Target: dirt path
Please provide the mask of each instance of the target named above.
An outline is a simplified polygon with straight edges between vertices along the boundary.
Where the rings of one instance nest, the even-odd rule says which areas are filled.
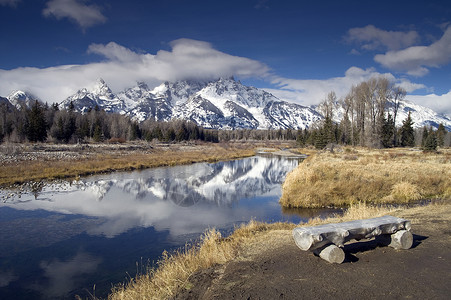
[[[217,266],[194,274],[190,279],[189,288],[177,295],[174,299],[349,299],[449,299],[451,292],[451,205],[434,205],[401,211],[393,215],[406,218],[412,221],[412,231],[414,235],[414,244],[411,249],[398,251],[388,247],[378,247],[374,241],[358,242],[345,246],[346,260],[342,265],[330,264],[308,252],[301,251],[293,242],[290,231],[273,231],[257,236],[253,242],[244,249],[241,256],[223,266]]]

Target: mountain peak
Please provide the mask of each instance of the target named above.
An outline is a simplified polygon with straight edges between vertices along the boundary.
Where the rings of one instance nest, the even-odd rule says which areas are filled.
[[[106,83],[102,78],[99,78],[96,82],[91,92],[95,94],[100,95],[111,97],[112,96],[112,92],[108,85]]]
[[[15,90],[13,91],[6,97],[10,100],[14,99],[19,100],[25,100],[31,98],[36,98],[29,93],[21,90]]]
[[[140,89],[148,91],[149,89],[148,85],[144,82],[142,81],[138,81],[137,83],[137,87]]]
[[[322,119],[316,108],[286,102],[261,89],[245,85],[231,77],[222,77],[212,81],[183,80],[172,82],[164,82],[150,90],[145,82],[139,81],[136,85],[117,94],[113,94],[104,80],[99,77],[93,90],[83,89],[61,103],[61,107],[66,107],[70,102],[74,103],[77,111],[85,112],[97,105],[107,112],[114,112],[127,115],[135,121],[183,119],[191,120],[206,128],[227,129],[243,128],[276,129],[302,129],[311,127],[314,123]],[[410,110],[417,126],[429,125],[436,127],[442,122],[446,128],[451,128],[451,120],[440,116],[425,108],[404,101],[398,111],[397,123],[401,122]],[[339,118],[342,113],[341,106],[337,105],[334,118]]]
[[[234,77],[233,75],[229,76],[221,77],[216,81],[232,81],[237,82]]]
[[[14,106],[19,109],[23,106],[30,107],[36,102],[34,101],[40,101],[39,99],[30,93],[25,91],[17,90],[15,90],[12,92],[6,97],[10,103]]]

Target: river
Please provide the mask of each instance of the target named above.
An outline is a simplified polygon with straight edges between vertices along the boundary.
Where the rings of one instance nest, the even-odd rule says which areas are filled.
[[[315,216],[324,216],[332,212],[327,210],[282,210],[278,202],[281,195],[281,185],[287,173],[298,165],[300,159],[268,155],[260,155],[249,158],[215,163],[198,163],[194,165],[159,168],[133,172],[123,172],[85,178],[78,181],[47,184],[31,191],[0,191],[0,299],[73,299],[77,294],[84,298],[93,295],[105,298],[113,285],[125,281],[144,271],[158,259],[164,250],[174,250],[196,240],[206,229],[215,227],[225,234],[230,233],[235,226],[252,219],[268,222],[282,221],[299,222]]]

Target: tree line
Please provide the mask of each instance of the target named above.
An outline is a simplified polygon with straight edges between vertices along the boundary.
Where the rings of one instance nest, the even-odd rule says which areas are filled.
[[[96,106],[83,115],[75,111],[73,105],[66,109],[59,109],[58,104],[48,105],[35,101],[31,107],[23,105],[19,109],[5,102],[0,102],[0,142],[43,142],[68,143],[97,142],[122,142],[136,140],[175,142],[194,140],[213,142],[223,142],[235,140],[296,140],[300,146],[312,146],[321,149],[332,143],[345,145],[364,146],[376,148],[389,147],[405,147],[420,146],[428,150],[433,150],[440,146],[450,146],[450,134],[441,123],[435,131],[431,126],[414,130],[414,122],[409,114],[400,127],[396,127],[400,102],[406,95],[405,90],[396,86],[384,77],[370,79],[352,87],[348,94],[343,98],[338,100],[334,92],[330,92],[317,108],[325,118],[310,128],[302,130],[290,129],[275,129],[261,130],[249,129],[219,130],[203,128],[190,121],[180,120],[161,122],[150,120],[139,123],[132,120],[127,116],[114,113],[107,113]],[[341,117],[335,116],[336,112],[341,112]]]
[[[317,148],[323,148],[330,143],[358,146],[364,146],[373,148],[406,147],[420,146],[427,150],[434,150],[438,146],[450,146],[450,136],[443,124],[439,124],[437,131],[430,127],[425,127],[419,130],[414,130],[414,124],[410,112],[399,128],[396,125],[401,101],[406,97],[406,91],[389,80],[385,77],[375,77],[352,87],[344,98],[337,100],[335,92],[330,92],[319,106],[319,110],[325,118],[313,128],[304,132],[298,139],[300,144],[313,145]],[[338,112],[342,113],[341,117],[333,115]],[[334,122],[337,118],[341,121]]]
[[[0,103],[0,142],[13,142],[17,143],[32,142],[76,143],[89,142],[123,142],[135,140],[144,140],[151,141],[155,139],[165,142],[178,142],[190,140],[198,140],[210,142],[219,142],[219,135],[217,130],[205,129],[190,121],[178,120],[167,122],[157,122],[150,120],[140,123],[133,121],[129,117],[115,113],[107,113],[96,106],[84,114],[75,112],[73,106],[60,110],[58,104],[48,105],[35,101],[31,107],[23,106],[18,109],[6,103]]]

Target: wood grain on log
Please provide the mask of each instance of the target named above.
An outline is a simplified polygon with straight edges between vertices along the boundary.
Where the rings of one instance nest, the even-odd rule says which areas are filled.
[[[379,235],[396,233],[401,230],[409,231],[411,227],[410,221],[391,216],[383,216],[383,217],[346,222],[307,227],[301,227],[293,229],[293,237],[297,246],[304,251],[317,249],[329,244],[334,244],[339,247],[343,247],[344,243],[352,239],[360,240],[366,238],[371,238]]]
[[[406,230],[401,230],[391,235],[391,241],[389,245],[388,246],[392,247],[395,249],[408,249],[412,247],[413,241],[413,236],[411,232]]]
[[[333,244],[331,244],[321,248],[317,249],[313,252],[318,255],[323,259],[331,263],[336,263],[340,264],[344,261],[345,257],[345,255],[344,251],[340,248]]]

